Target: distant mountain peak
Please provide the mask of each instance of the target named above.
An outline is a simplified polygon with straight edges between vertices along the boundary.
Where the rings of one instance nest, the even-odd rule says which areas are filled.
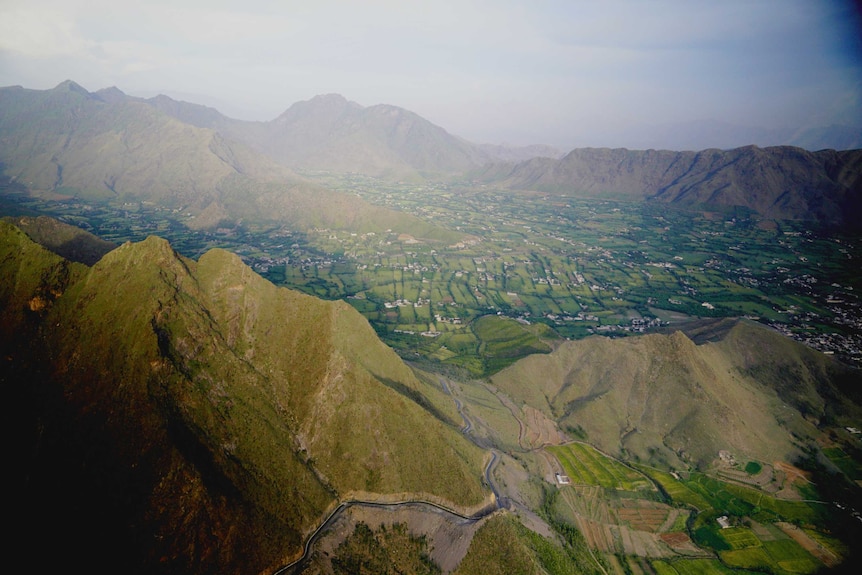
[[[114,85],[110,87],[101,89],[94,93],[94,95],[103,101],[108,103],[112,103],[125,100],[128,96]]]
[[[315,96],[311,99],[294,103],[287,110],[274,120],[274,124],[289,123],[299,118],[306,118],[310,117],[327,118],[332,121],[346,112],[360,111],[364,108],[356,103],[348,100],[339,94],[332,93]]]
[[[75,82],[69,79],[67,79],[56,86],[53,90],[59,92],[63,91],[67,91],[79,93],[83,95],[90,96],[90,92]]]
[[[320,94],[315,96],[311,98],[308,102],[314,102],[319,103],[324,102],[351,103],[349,100],[340,94],[334,93],[330,93],[326,94]]]

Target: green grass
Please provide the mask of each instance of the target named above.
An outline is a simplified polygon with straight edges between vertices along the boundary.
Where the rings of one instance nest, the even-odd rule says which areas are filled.
[[[727,542],[731,549],[743,549],[751,547],[756,547],[761,545],[760,541],[751,529],[743,527],[733,527],[719,530],[719,535]]]
[[[749,547],[720,552],[720,557],[728,566],[756,570],[765,570],[777,575],[810,574],[822,569],[823,565],[791,539],[783,539],[763,542],[761,546],[755,547]]]
[[[531,531],[509,514],[495,516],[487,520],[474,536],[468,552],[453,575],[539,575],[543,573],[550,575],[567,575],[587,572],[575,562],[566,550],[552,539],[545,538]]]
[[[485,316],[475,320],[471,326],[472,330],[479,342],[478,352],[486,366],[485,373],[490,374],[510,365],[520,358],[533,353],[547,353],[551,351],[551,347],[539,338],[551,335],[547,327],[541,324],[533,325],[525,325],[509,318],[494,316]]]
[[[728,575],[735,574],[739,575],[740,571],[731,569],[726,566],[716,559],[678,559],[674,560],[655,560],[650,563],[658,575]]]
[[[634,464],[632,465],[650,477],[659,484],[664,492],[676,503],[693,507],[702,512],[710,510],[712,508],[709,500],[699,493],[694,491],[687,486],[685,482],[679,480],[673,477],[670,473],[644,466]]]
[[[824,448],[823,451],[824,455],[842,471],[849,478],[853,480],[862,479],[862,464],[854,459],[842,449],[838,447]]]
[[[606,456],[588,444],[580,443],[571,443],[561,446],[555,446],[547,448],[560,462],[573,484],[594,485],[609,489],[624,491],[652,490],[652,485],[643,475],[618,461]]]

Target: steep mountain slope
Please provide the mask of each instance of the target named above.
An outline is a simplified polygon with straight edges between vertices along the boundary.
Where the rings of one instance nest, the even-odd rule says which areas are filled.
[[[487,169],[478,177],[515,189],[528,189],[584,197],[612,197],[666,202],[683,207],[718,206],[745,206],[769,218],[815,220],[831,224],[855,224],[862,207],[862,150],[840,152],[832,150],[812,152],[788,146],[765,148],[749,146],[730,150],[706,150],[699,152],[676,152],[656,150],[597,149],[593,148],[576,149],[561,159],[538,158],[517,164],[499,165]]]
[[[166,242],[154,237],[114,249],[91,268],[69,262],[37,246],[14,226],[0,221],[0,347],[4,359],[0,376],[15,411],[4,421],[6,437],[24,438],[12,451],[17,500],[11,516],[22,542],[39,541],[51,547],[57,566],[85,565],[97,571],[122,565],[133,572],[258,573],[275,569],[299,553],[303,538],[338,500],[367,492],[428,498],[462,508],[477,508],[487,497],[481,482],[483,454],[450,425],[435,418],[408,396],[421,395],[419,382],[354,309],[341,302],[326,302],[268,284],[228,252],[213,250],[196,262],[179,257]]]
[[[562,429],[581,429],[592,443],[612,454],[678,466],[708,466],[722,449],[734,453],[739,460],[747,458],[770,462],[791,460],[799,453],[797,442],[814,437],[816,424],[860,421],[862,410],[846,396],[859,374],[818,353],[755,324],[740,322],[725,331],[720,340],[697,345],[681,332],[615,340],[597,337],[567,343],[549,355],[528,357],[491,378],[493,383],[516,399],[539,409],[559,422]]]
[[[177,120],[144,101],[127,97],[115,88],[91,93],[69,80],[51,90],[39,91],[17,87],[0,89],[0,161],[6,174],[33,190],[74,196],[87,201],[145,201],[173,209],[180,208],[196,216],[189,226],[206,228],[246,219],[283,222],[302,230],[316,226],[376,232],[387,228],[409,231],[416,237],[441,238],[456,242],[462,235],[440,229],[406,214],[370,205],[354,196],[330,191],[297,176],[287,168],[213,129],[201,128]]]

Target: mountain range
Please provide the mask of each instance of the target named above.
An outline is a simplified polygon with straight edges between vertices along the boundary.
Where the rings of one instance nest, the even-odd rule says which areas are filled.
[[[396,106],[382,104],[364,107],[337,94],[327,94],[293,104],[281,115],[269,122],[251,122],[231,119],[208,107],[173,100],[165,96],[158,96],[144,101],[169,115],[194,126],[215,129],[245,144],[284,165],[296,170],[349,172],[394,179],[418,179],[424,177],[440,177],[465,172],[473,168],[498,161],[521,161],[537,156],[559,157],[562,153],[553,147],[540,145],[521,147],[502,145],[477,145],[451,134],[414,113]]]
[[[364,232],[390,229],[406,231],[417,237],[457,240],[461,235],[432,225],[404,213],[373,206],[352,195],[334,192],[296,175],[291,170],[212,129],[184,123],[139,100],[126,97],[115,89],[92,94],[69,80],[48,91],[35,91],[16,87],[0,89],[0,161],[6,174],[32,191],[57,198],[74,197],[87,201],[147,202],[170,209],[181,209],[195,217],[185,223],[194,228],[211,228],[247,220],[266,221],[302,229],[317,227],[347,229]]]
[[[800,128],[767,128],[756,126],[745,126],[713,120],[694,120],[685,122],[632,126],[605,133],[602,139],[607,143],[625,141],[628,148],[636,149],[668,149],[686,151],[694,151],[709,148],[730,149],[748,145],[767,147],[786,145],[813,151],[828,149],[848,150],[862,148],[862,127],[845,124],[820,125],[814,122]]]
[[[467,439],[470,430],[505,426],[520,441],[533,426],[542,427],[538,437],[580,436],[610,455],[672,469],[706,470],[723,450],[755,462],[790,462],[824,437],[823,428],[843,430],[862,421],[859,371],[745,320],[704,321],[672,333],[555,342],[555,350],[520,360],[485,381],[459,387],[404,363],[353,307],[342,301],[325,301],[271,284],[226,250],[212,249],[193,261],[156,236],[116,246],[51,219],[17,217],[0,220],[0,382],[7,393],[3,430],[9,446],[11,548],[28,550],[40,570],[67,568],[144,573],[272,573],[300,556],[309,537],[341,503],[356,500],[428,502],[467,516],[499,502],[492,466],[499,465],[508,490],[522,494],[523,521],[559,544],[537,513],[547,489],[535,467],[546,454],[522,450],[504,457]],[[146,202],[183,213],[186,226],[203,229],[260,220],[301,230],[316,227],[369,231],[392,229],[431,241],[452,241],[464,235],[327,188],[313,181],[314,172],[359,173],[383,179],[477,183],[512,194],[526,193],[651,202],[698,210],[742,206],[769,218],[801,219],[836,226],[860,225],[862,152],[755,146],[695,152],[582,148],[562,155],[547,147],[498,147],[468,143],[408,111],[392,106],[363,107],[334,94],[295,104],[272,122],[241,122],[208,108],[164,98],[135,99],[114,88],[91,92],[68,80],[50,91],[0,88],[0,162],[5,176],[40,198],[89,202]],[[524,559],[538,572],[535,555]]]
[[[251,219],[280,221],[298,227],[329,227],[356,230],[389,229],[411,230],[413,236],[455,238],[423,221],[366,204],[354,196],[335,193],[296,173],[358,173],[391,180],[471,180],[516,192],[537,190],[580,197],[604,197],[661,202],[686,209],[745,207],[766,218],[808,220],[830,226],[857,226],[862,204],[862,152],[855,150],[813,152],[792,146],[754,147],[685,151],[578,148],[564,155],[548,146],[513,147],[472,144],[409,111],[390,105],[363,107],[334,93],[295,103],[269,123],[232,120],[214,109],[161,96],[147,99],[131,97],[114,87],[91,93],[70,80],[51,90],[39,91],[15,87],[0,89],[0,159],[6,175],[32,188],[94,200],[116,199],[143,200],[187,208],[200,219],[189,225],[205,227]]]
[[[537,158],[515,164],[491,166],[476,176],[481,181],[501,185],[514,189],[529,189],[577,197],[608,198],[660,202],[689,209],[743,206],[769,219],[810,220],[831,225],[855,226],[862,209],[862,150],[810,152],[793,146],[763,148],[749,146],[728,150],[713,149],[696,152],[677,152],[656,150],[634,151],[622,149],[575,149],[561,159]]]

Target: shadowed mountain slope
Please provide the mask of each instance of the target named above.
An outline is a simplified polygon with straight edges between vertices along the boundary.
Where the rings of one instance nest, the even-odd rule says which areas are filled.
[[[97,262],[104,255],[118,246],[80,228],[46,216],[31,217],[23,216],[14,218],[5,218],[24,232],[35,242],[66,259],[75,262],[91,265]]]
[[[570,196],[660,201],[687,208],[744,206],[768,218],[814,220],[829,224],[858,225],[858,217],[862,210],[862,150],[842,151],[826,150],[814,152],[788,146],[764,148],[748,146],[729,150],[714,149],[697,152],[584,148],[574,150],[561,159],[537,158],[522,163],[492,166],[480,174],[479,178],[515,189],[536,190]]]
[[[707,467],[722,449],[734,453],[738,460],[791,461],[799,454],[797,441],[815,437],[815,426],[822,423],[850,425],[860,423],[862,411],[850,398],[860,373],[768,329],[744,321],[724,329],[719,340],[698,345],[681,332],[620,339],[592,338],[566,343],[551,354],[528,357],[491,378],[493,383],[516,399],[538,408],[560,423],[561,428],[582,429],[590,442],[610,453],[647,461],[662,461],[677,468],[692,465]]]
[[[86,564],[97,571],[120,564],[133,572],[259,573],[273,570],[299,554],[304,537],[337,501],[366,492],[433,499],[463,509],[479,507],[486,498],[481,479],[483,454],[451,425],[437,419],[408,396],[421,396],[420,382],[354,309],[342,302],[327,302],[274,286],[256,275],[234,255],[215,249],[195,262],[178,256],[165,241],[154,237],[112,250],[91,268],[71,263],[41,248],[10,224],[0,221],[0,347],[4,359],[0,376],[15,410],[4,422],[8,436],[23,438],[12,451],[17,500],[11,516],[22,542],[38,541],[50,547],[60,566]]]

